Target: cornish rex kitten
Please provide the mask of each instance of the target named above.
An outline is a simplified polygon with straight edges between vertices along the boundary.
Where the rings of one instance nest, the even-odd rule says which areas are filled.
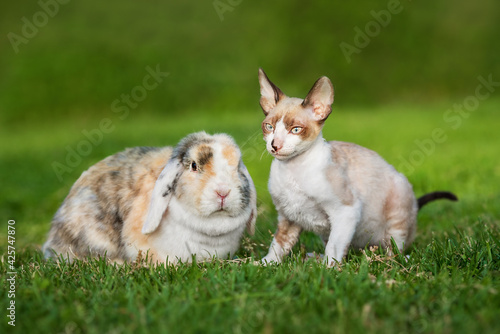
[[[440,198],[457,199],[455,195],[447,192],[435,192],[416,199],[411,185],[405,176],[398,172],[375,152],[351,143],[323,140],[322,128],[331,111],[334,95],[333,87],[328,77],[321,77],[314,85],[304,100],[288,97],[270,81],[260,68],[259,79],[261,96],[260,103],[266,117],[262,123],[262,128],[267,150],[275,157],[271,167],[269,189],[278,213],[278,227],[268,253],[261,261],[279,263],[297,241],[302,230],[314,231],[325,240],[325,261],[329,266],[341,261],[349,247],[362,248],[368,245],[380,245],[391,252],[391,237],[401,251],[410,245],[415,237],[417,211],[427,202]]]

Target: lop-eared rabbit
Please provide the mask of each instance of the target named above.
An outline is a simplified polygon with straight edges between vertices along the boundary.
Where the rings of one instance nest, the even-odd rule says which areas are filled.
[[[256,218],[256,190],[247,169],[242,161],[239,148],[230,136],[223,134],[209,135],[203,131],[186,136],[175,148],[169,147],[158,148],[142,147],[131,148],[106,158],[85,171],[75,183],[53,219],[48,239],[43,248],[46,258],[61,256],[69,260],[99,255],[117,262],[136,260],[140,252],[152,262],[167,263],[189,262],[195,254],[197,261],[213,257],[228,258],[236,251],[245,228],[253,235]]]

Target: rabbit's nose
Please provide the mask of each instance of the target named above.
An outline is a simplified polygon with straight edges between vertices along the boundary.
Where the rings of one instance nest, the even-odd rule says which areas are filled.
[[[225,199],[229,194],[231,190],[226,188],[220,188],[216,190],[216,194],[222,199]]]

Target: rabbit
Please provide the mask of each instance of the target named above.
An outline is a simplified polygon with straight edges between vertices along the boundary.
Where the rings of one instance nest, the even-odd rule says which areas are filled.
[[[135,147],[110,156],[85,171],[75,183],[53,218],[47,241],[42,248],[45,258],[62,257],[70,261],[76,258],[85,258],[89,256],[104,256],[118,263],[133,261],[145,254],[152,263],[167,263],[190,262],[194,256],[199,260],[215,257],[230,258],[239,247],[239,242],[246,227],[249,234],[254,234],[257,211],[256,206],[256,191],[251,177],[241,158],[240,150],[232,138],[225,134],[209,135],[203,131],[186,136],[175,148]]]

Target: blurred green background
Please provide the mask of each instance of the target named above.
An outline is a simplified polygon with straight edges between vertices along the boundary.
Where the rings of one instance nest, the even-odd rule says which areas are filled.
[[[0,28],[4,37],[0,42],[0,103],[2,122],[51,121],[64,117],[87,117],[108,112],[112,101],[141,82],[147,66],[158,66],[171,76],[141,103],[138,113],[175,114],[207,110],[215,112],[258,109],[257,68],[261,67],[291,95],[303,96],[319,76],[328,75],[336,87],[336,104],[341,105],[375,104],[405,101],[413,103],[424,103],[466,95],[475,88],[477,75],[500,74],[499,54],[500,4],[497,0],[468,0],[400,1],[401,12],[392,16],[388,25],[380,30],[359,53],[352,54],[350,64],[339,47],[342,42],[355,46],[355,26],[364,31],[367,23],[374,20],[371,11],[387,10],[389,1],[367,0],[355,1],[250,1],[246,0],[196,1],[123,1],[69,0],[67,4],[60,4],[58,11],[26,44],[19,44],[17,54],[6,36],[11,32],[22,36],[23,17],[34,23],[33,17],[41,8],[37,1],[3,1],[0,13]],[[217,11],[214,3],[228,6],[221,15]]]
[[[476,91],[479,76],[500,81],[500,2],[493,0],[468,0],[401,1],[388,22],[387,12],[394,1],[255,1],[244,0],[198,1],[117,1],[42,0],[38,1],[4,1],[0,6],[0,29],[4,37],[0,41],[0,137],[1,215],[30,227],[21,229],[26,242],[41,243],[51,217],[80,173],[97,161],[127,146],[148,145],[172,145],[189,132],[202,130],[227,132],[235,137],[245,154],[245,160],[257,185],[261,201],[269,207],[271,219],[261,218],[272,225],[272,209],[266,185],[270,161],[260,137],[261,110],[256,70],[262,66],[273,81],[288,95],[304,97],[318,76],[327,75],[332,79],[336,94],[334,112],[325,129],[325,138],[353,141],[374,149],[397,166],[400,156],[415,150],[414,138],[428,138],[433,128],[442,125],[443,112]],[[498,90],[477,111],[477,117],[469,122],[472,132],[449,132],[450,138],[416,173],[409,175],[418,193],[440,187],[475,191],[489,197],[495,192],[493,181],[500,172],[492,155],[498,142]],[[85,137],[81,132],[97,129],[103,117],[111,119],[113,130],[102,138],[81,161],[60,177],[54,172],[53,163],[66,161],[68,148],[76,150]],[[149,68],[169,73],[153,90],[140,90]],[[348,44],[359,49],[347,57],[340,47]],[[464,170],[460,169],[460,162],[473,156],[479,157]],[[127,105],[122,98],[131,94],[141,98]],[[475,154],[459,155],[464,147]],[[388,24],[376,23],[376,16],[383,18]],[[453,183],[455,177],[463,181],[459,186]],[[470,186],[470,182],[484,185],[478,188]],[[485,172],[480,177],[470,170]],[[487,153],[488,164],[481,163]],[[484,130],[484,124],[494,126]]]

